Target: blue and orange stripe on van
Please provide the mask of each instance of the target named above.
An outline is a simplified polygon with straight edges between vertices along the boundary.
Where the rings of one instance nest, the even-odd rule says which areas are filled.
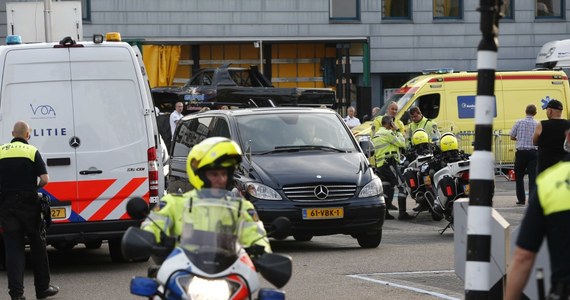
[[[145,177],[141,177],[132,179],[119,189],[119,191],[108,200],[94,213],[89,217],[83,216],[82,212],[101,196],[107,190],[117,181],[113,179],[74,181],[51,182],[41,191],[49,195],[54,207],[64,205],[66,201],[71,203],[71,211],[67,219],[59,220],[54,220],[54,223],[66,223],[96,221],[102,221],[110,219],[117,219],[108,217],[121,204],[126,206],[126,202],[132,197],[137,196],[136,191],[149,179]],[[126,212],[120,215],[118,219],[131,219]],[[149,202],[149,191],[146,191],[142,198]],[[82,194],[77,195],[78,187]]]

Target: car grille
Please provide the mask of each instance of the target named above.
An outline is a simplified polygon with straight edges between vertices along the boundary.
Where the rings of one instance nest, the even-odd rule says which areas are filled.
[[[331,201],[337,201],[350,199],[356,194],[356,185],[330,184],[322,184],[320,185],[289,186],[283,187],[283,190],[288,199],[293,201],[304,202]]]

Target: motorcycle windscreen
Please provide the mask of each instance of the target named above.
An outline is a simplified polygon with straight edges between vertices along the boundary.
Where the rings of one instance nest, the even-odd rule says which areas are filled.
[[[239,208],[240,202],[232,199],[233,197],[224,190],[216,190],[204,189],[199,192],[199,197],[192,198],[188,201],[188,205],[183,216],[183,230],[181,235],[180,246],[192,262],[203,271],[210,274],[217,273],[229,267],[237,260],[239,248],[238,237],[240,228],[239,213]]]

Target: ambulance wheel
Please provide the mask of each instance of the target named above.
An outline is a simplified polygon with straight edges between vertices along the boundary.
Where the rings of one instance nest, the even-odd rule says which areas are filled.
[[[357,240],[359,245],[363,248],[376,248],[380,245],[382,238],[382,232],[380,229],[379,231],[370,233],[362,233],[358,235],[357,236]]]
[[[304,234],[294,234],[293,236],[296,241],[306,242],[310,241],[313,237],[312,235]]]
[[[108,243],[109,251],[111,258],[112,262],[116,262],[116,263],[120,262],[124,262],[126,261],[122,253],[121,244],[121,240],[120,238],[118,239],[112,239],[108,240]]]
[[[88,249],[99,249],[102,245],[102,240],[92,240],[94,241],[85,242],[85,247]]]

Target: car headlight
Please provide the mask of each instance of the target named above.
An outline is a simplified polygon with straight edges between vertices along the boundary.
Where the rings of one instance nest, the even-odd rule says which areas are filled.
[[[282,200],[282,197],[272,188],[263,184],[259,183],[251,182],[252,183],[247,183],[247,186],[246,191],[252,196],[258,199],[265,200]]]
[[[375,177],[367,184],[363,187],[359,194],[359,198],[363,198],[377,196],[382,195],[383,191],[381,180],[377,176],[373,176]]]
[[[211,279],[213,280],[197,277],[199,276],[194,276],[187,285],[186,290],[187,294],[191,297],[188,299],[197,299],[220,300],[225,300],[229,299],[232,294],[232,291],[230,285],[226,280],[222,279]]]

